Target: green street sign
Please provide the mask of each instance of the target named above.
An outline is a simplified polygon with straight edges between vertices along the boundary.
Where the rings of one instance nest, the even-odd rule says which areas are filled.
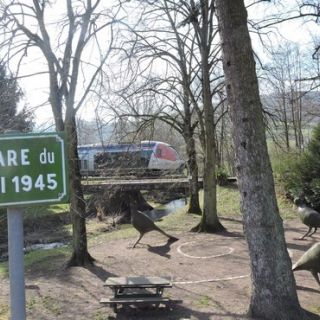
[[[44,133],[42,134],[6,134],[0,135],[0,207],[50,203],[63,203],[68,202],[68,185],[66,153],[66,146],[63,133]]]

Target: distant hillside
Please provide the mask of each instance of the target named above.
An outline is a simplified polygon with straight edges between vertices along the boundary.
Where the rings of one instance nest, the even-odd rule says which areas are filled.
[[[288,121],[292,121],[292,111],[297,113],[299,109],[299,105],[301,104],[301,108],[302,122],[305,125],[312,126],[320,121],[320,92],[316,91],[310,91],[308,92],[296,92],[293,94],[289,92],[287,94],[283,95],[279,93],[274,93],[266,95],[262,95],[261,98],[263,104],[264,110],[273,115],[283,120],[283,111],[285,106]]]

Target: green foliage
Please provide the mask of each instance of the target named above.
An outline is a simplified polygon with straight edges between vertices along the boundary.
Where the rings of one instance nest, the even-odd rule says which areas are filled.
[[[297,153],[287,153],[281,155],[281,157],[278,161],[276,169],[274,169],[274,173],[277,180],[284,186],[285,191],[288,195],[290,194],[293,198],[299,195],[300,189],[299,184],[300,186],[300,176],[298,167],[300,162],[301,156]]]
[[[22,92],[18,86],[16,79],[6,74],[5,66],[0,64],[0,134],[7,130],[16,130],[24,132],[31,130],[33,125],[32,118],[32,114],[24,108],[21,112],[17,113],[17,105],[20,100],[22,96]]]
[[[297,156],[294,161],[287,162],[287,169],[281,171],[281,180],[287,193],[291,198],[298,197],[303,197],[311,206],[317,210],[320,210],[320,124],[314,128],[311,140],[305,152],[301,156]]]
[[[228,174],[226,169],[223,167],[219,167],[221,168],[217,168],[216,173],[217,184],[221,186],[223,186],[227,184],[228,182],[227,177],[228,179]]]

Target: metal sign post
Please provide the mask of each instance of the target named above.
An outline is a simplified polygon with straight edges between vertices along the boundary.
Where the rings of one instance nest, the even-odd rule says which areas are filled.
[[[18,208],[8,208],[7,211],[8,231],[9,263],[10,291],[11,319],[14,320],[20,320],[26,319],[25,296],[24,264],[24,258],[23,247],[24,243],[23,236],[23,216],[22,218],[23,211]]]
[[[26,320],[25,295],[23,237],[23,215],[22,205],[28,205],[58,203],[68,202],[68,185],[67,162],[65,157],[66,149],[63,134],[59,133],[48,133],[44,134],[5,134],[0,136],[0,207],[7,207],[8,233],[9,260],[10,292],[11,320]]]

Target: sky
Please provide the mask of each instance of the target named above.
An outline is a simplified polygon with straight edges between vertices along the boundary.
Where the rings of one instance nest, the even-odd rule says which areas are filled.
[[[50,106],[48,104],[44,104],[48,99],[48,75],[36,75],[38,76],[20,79],[20,85],[25,95],[23,103],[27,103],[30,108],[35,110],[36,121],[38,130],[42,130],[48,128],[52,122],[52,114]],[[312,22],[305,24],[298,20],[292,21],[280,24],[277,28],[281,32],[281,36],[273,34],[270,42],[273,46],[276,42],[282,42],[286,40],[292,41],[298,43],[302,48],[311,50],[313,45],[312,33],[317,33],[320,37],[320,26],[319,26]],[[274,13],[274,7],[271,3],[268,5],[264,3],[249,7],[248,12],[248,16],[249,20],[259,19],[265,15],[269,15]],[[29,59],[27,64],[23,68],[23,74],[31,74],[34,70],[41,69],[43,66],[41,61],[37,59],[36,55],[34,54],[33,59]],[[83,108],[78,115],[84,119],[89,120],[94,118],[94,112],[89,108]],[[258,37],[252,34],[252,40],[254,48],[260,48]],[[275,27],[269,30],[275,31]],[[288,2],[292,4],[293,0]],[[261,50],[261,48],[256,50]]]

